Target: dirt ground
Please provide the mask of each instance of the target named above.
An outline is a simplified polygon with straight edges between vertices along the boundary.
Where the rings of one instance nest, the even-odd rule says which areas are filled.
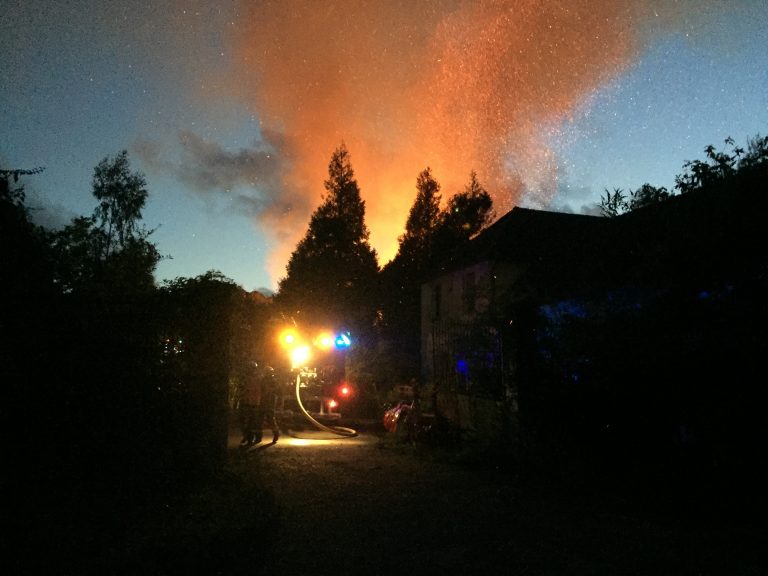
[[[55,499],[17,502],[16,513],[3,541],[6,574],[213,575],[387,575],[391,574],[650,575],[768,575],[768,534],[763,516],[744,514],[744,520],[720,517],[706,508],[669,508],[558,483],[535,480],[508,464],[469,452],[409,443],[374,426],[365,425],[355,437],[345,438],[309,429],[282,437],[276,445],[262,444],[244,452],[238,448],[239,436],[234,429],[229,438],[229,461],[220,478],[200,486],[166,490],[139,500],[128,492],[121,497]]]
[[[283,438],[275,445],[262,445],[243,454],[233,453],[241,465],[251,470],[273,503],[275,514],[264,528],[266,556],[262,569],[264,574],[654,574],[768,574],[768,549],[765,531],[750,524],[704,521],[706,514],[695,515],[653,512],[617,499],[519,481],[509,469],[463,464],[448,454],[401,442],[382,432],[368,430],[353,438],[338,438],[326,433],[307,431]]]

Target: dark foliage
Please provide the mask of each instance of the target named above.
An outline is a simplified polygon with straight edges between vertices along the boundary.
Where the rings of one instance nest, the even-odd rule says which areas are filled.
[[[440,232],[460,241],[472,238],[490,223],[494,216],[491,196],[482,186],[477,178],[477,174],[473,170],[470,174],[470,181],[463,190],[450,198],[444,211],[441,216]],[[452,247],[444,247],[450,251]]]
[[[253,541],[270,503],[255,492],[258,484],[238,485],[236,477],[224,474],[230,393],[237,366],[254,356],[262,343],[259,323],[266,319],[267,300],[250,295],[219,274],[212,272],[194,279],[177,279],[158,290],[152,277],[159,255],[139,221],[147,193],[142,175],[131,172],[125,152],[101,162],[94,172],[94,194],[99,204],[91,217],[77,217],[60,232],[47,231],[31,223],[19,179],[39,171],[0,170],[0,348],[3,438],[6,472],[3,485],[11,499],[4,511],[5,551],[12,552],[7,566],[11,572],[117,573],[154,572],[170,573],[194,568],[213,571],[225,565],[252,569],[264,562],[263,549]]]
[[[642,185],[639,189],[630,192],[629,197],[625,196],[624,191],[616,187],[612,193],[606,189],[605,196],[601,196],[601,200],[600,211],[602,216],[610,217],[614,217],[636,209],[662,202],[673,195],[666,188],[662,187],[658,188],[646,183]]]
[[[178,278],[160,288],[156,297],[157,332],[154,338],[158,354],[152,381],[156,384],[161,417],[158,444],[165,447],[164,462],[176,462],[169,471],[187,476],[215,471],[221,468],[226,452],[228,414],[238,373],[246,361],[255,359],[263,345],[258,325],[266,319],[266,303],[254,300],[248,293],[218,272],[209,272],[195,278]]]
[[[323,202],[312,215],[307,233],[297,246],[288,263],[286,277],[281,280],[275,300],[284,313],[302,325],[329,326],[337,330],[352,329],[361,341],[371,330],[374,311],[369,296],[374,285],[378,267],[376,254],[368,242],[369,233],[364,221],[365,208],[346,147],[342,144],[333,154],[329,165],[329,177],[325,183],[326,195]]]
[[[154,287],[153,271],[161,257],[154,244],[149,241],[151,233],[139,225],[148,194],[143,174],[131,171],[127,152],[123,151],[113,158],[104,158],[94,170],[93,196],[99,202],[91,217],[78,217],[62,230],[50,235],[56,263],[56,281],[63,293],[75,292],[103,300],[119,300],[114,290],[151,291]]]
[[[768,138],[758,135],[748,141],[746,149],[737,146],[732,138],[726,138],[723,150],[719,150],[712,145],[708,145],[704,150],[705,160],[686,161],[683,166],[684,172],[675,177],[675,189],[682,194],[725,187],[733,188],[740,185],[748,185],[768,176]],[[638,189],[626,195],[623,190],[616,188],[612,192],[606,189],[605,196],[601,196],[600,212],[604,216],[613,217],[667,200],[676,194],[663,187],[658,188],[645,183]]]
[[[253,355],[242,342],[255,345],[253,319],[258,317],[251,298],[225,278],[212,273],[193,280],[179,279],[158,291],[152,275],[159,255],[139,221],[147,195],[143,175],[131,172],[126,153],[101,162],[94,172],[94,195],[100,203],[92,217],[78,217],[60,232],[49,232],[31,224],[24,203],[23,189],[14,183],[25,171],[4,171],[0,180],[1,249],[3,274],[1,312],[5,434],[15,473],[9,487],[44,506],[60,500],[138,495],[203,478],[221,469],[226,451],[227,407],[230,379],[235,359]],[[171,335],[183,341],[181,348],[168,348]]]
[[[433,176],[430,169],[427,168],[418,175],[416,184],[417,194],[408,216],[404,234],[400,237],[398,252],[393,260],[385,266],[379,277],[380,297],[378,325],[382,342],[380,353],[387,358],[384,363],[392,367],[391,381],[405,382],[419,374],[420,308],[420,286],[431,263],[435,234],[440,224],[440,186]]]
[[[546,299],[530,298],[524,308],[515,312],[514,340],[520,354],[519,391],[521,430],[528,453],[556,475],[644,500],[655,506],[687,503],[729,513],[763,508],[768,504],[763,488],[768,476],[768,462],[761,447],[765,440],[761,412],[768,396],[758,377],[767,350],[765,298],[768,266],[763,247],[768,169],[765,139],[756,138],[745,152],[736,148],[732,156],[707,148],[707,161],[687,163],[687,173],[677,178],[681,194],[662,203],[654,202],[614,219],[616,237],[612,252],[603,255],[614,272],[584,290]]]
[[[384,267],[380,276],[379,304],[380,314],[381,353],[397,381],[404,382],[420,375],[420,328],[421,284],[433,273],[446,266],[468,241],[489,224],[493,218],[492,199],[480,183],[474,171],[470,173],[470,181],[463,190],[450,197],[444,209],[440,209],[440,185],[427,167],[418,175],[416,184],[417,194],[408,216],[404,234],[400,237],[398,253],[392,261]]]

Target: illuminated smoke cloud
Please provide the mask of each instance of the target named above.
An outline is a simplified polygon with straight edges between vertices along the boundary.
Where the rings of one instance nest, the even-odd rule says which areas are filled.
[[[270,266],[274,276],[281,277],[289,254],[306,228],[311,209],[319,204],[331,153],[342,141],[346,142],[367,208],[366,215],[372,241],[383,263],[392,257],[414,195],[416,175],[430,165],[446,197],[462,189],[475,169],[481,182],[493,195],[498,215],[522,202],[546,207],[558,189],[557,160],[545,142],[590,94],[631,66],[649,30],[680,17],[665,13],[667,3],[527,0],[480,2],[473,0],[433,1],[389,0],[318,2],[311,0],[253,2],[242,15],[233,45],[237,61],[230,88],[260,117],[263,127],[283,134],[292,166],[282,173],[282,186],[305,198],[308,209],[269,214],[268,221],[290,241],[277,246]]]
[[[145,164],[153,171],[170,174],[192,191],[202,197],[229,197],[235,209],[248,215],[265,227],[280,246],[293,241],[294,237],[283,224],[284,219],[292,220],[293,211],[305,215],[313,208],[306,195],[297,194],[294,188],[283,186],[283,175],[288,169],[289,148],[280,134],[264,130],[259,141],[254,142],[252,147],[230,150],[213,141],[205,139],[193,132],[181,131],[178,135],[178,146],[172,149],[178,152],[172,159],[167,156],[168,148],[158,143],[145,141],[135,144],[134,149]]]
[[[174,169],[177,178],[194,190],[202,192],[217,190],[229,191],[242,185],[260,189],[264,184],[271,189],[280,172],[279,159],[267,144],[258,144],[253,148],[242,148],[236,151],[227,150],[217,143],[206,140],[192,132],[184,131],[179,133],[180,148],[182,152],[180,162]]]

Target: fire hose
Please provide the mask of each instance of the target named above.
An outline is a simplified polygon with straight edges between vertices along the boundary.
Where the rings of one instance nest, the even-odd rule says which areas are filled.
[[[298,405],[304,415],[314,426],[320,430],[345,437],[355,437],[358,433],[355,429],[339,426],[328,426],[321,423],[314,418],[306,409],[301,401],[300,392],[301,376],[297,373],[295,390],[295,394]]]

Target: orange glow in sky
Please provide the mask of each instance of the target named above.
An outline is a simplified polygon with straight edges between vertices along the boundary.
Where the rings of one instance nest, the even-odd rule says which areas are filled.
[[[234,41],[236,67],[233,88],[260,118],[264,131],[281,134],[281,152],[290,165],[282,174],[285,195],[279,209],[263,213],[259,222],[273,232],[275,243],[269,267],[276,279],[284,275],[288,257],[307,228],[310,214],[320,203],[331,153],[343,141],[347,146],[366,207],[366,221],[382,265],[394,256],[413,199],[417,174],[428,165],[442,186],[444,200],[465,186],[473,169],[492,196],[499,216],[528,197],[544,207],[555,193],[558,175],[553,156],[545,143],[548,130],[556,130],[592,92],[628,68],[637,52],[640,24],[659,15],[652,2],[504,0],[492,1],[341,0],[330,2],[294,0],[253,3],[241,19]]]

